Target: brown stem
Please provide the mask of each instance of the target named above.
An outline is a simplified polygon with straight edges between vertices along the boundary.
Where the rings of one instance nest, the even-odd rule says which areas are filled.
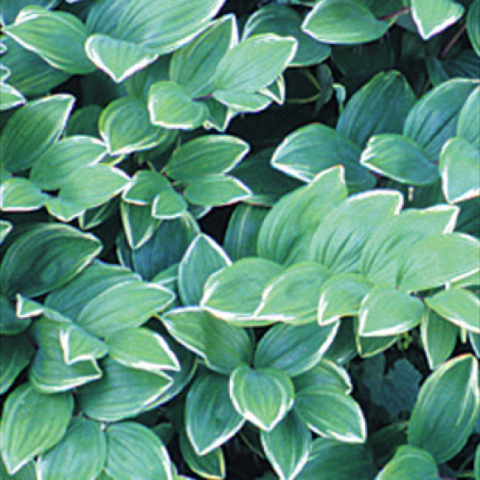
[[[390,14],[386,15],[383,17],[379,18],[379,20],[384,21],[388,20],[397,16],[403,15],[409,12],[411,7],[405,6],[399,10]]]
[[[444,59],[448,54],[451,49],[459,39],[465,31],[466,29],[466,23],[465,23],[461,25],[459,29],[447,44],[440,54],[438,58]]]

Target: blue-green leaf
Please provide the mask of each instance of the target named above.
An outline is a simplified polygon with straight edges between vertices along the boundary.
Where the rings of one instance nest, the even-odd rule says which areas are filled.
[[[220,61],[214,76],[214,91],[236,91],[252,93],[267,87],[280,75],[295,55],[297,43],[293,37],[282,37],[272,34],[266,34],[252,36],[241,42],[236,46],[228,51]],[[243,68],[247,62],[249,68]]]
[[[272,368],[281,370],[291,377],[295,377],[308,371],[318,364],[334,340],[339,327],[339,323],[325,327],[319,327],[314,321],[306,325],[297,326],[285,325],[275,325],[261,338],[256,348],[253,364],[254,368]]]
[[[302,29],[317,40],[327,43],[338,44],[354,44],[371,42],[380,38],[387,32],[389,26],[388,23],[376,19],[373,13],[366,6],[359,2],[352,0],[320,0],[306,17],[302,25]]]
[[[79,18],[67,12],[51,11],[39,6],[29,6],[22,10],[16,19],[14,24],[5,28],[5,32],[24,47],[38,54],[48,63],[54,67],[71,74],[85,74],[93,72],[95,68],[86,55],[84,48],[84,44],[88,36],[88,30]]]
[[[153,50],[133,42],[124,41],[113,38],[106,35],[97,34],[89,37],[85,45],[86,52],[91,61],[101,70],[108,74],[116,83],[120,83],[129,77],[153,62],[158,58],[158,54]]]
[[[258,368],[252,369],[246,365],[241,365],[235,369],[230,378],[230,396],[235,409],[246,419],[262,430],[271,431],[286,415],[293,406],[294,398],[294,387],[289,377],[283,372],[273,368]]]
[[[169,129],[194,129],[201,125],[206,115],[206,108],[203,103],[194,101],[187,90],[178,83],[171,81],[162,81],[154,84],[150,87],[149,92],[148,108],[150,116],[150,120],[152,124]]]
[[[104,140],[108,147],[110,154],[115,155],[127,154],[152,148],[160,144],[165,137],[166,133],[164,129],[155,126],[150,123],[148,111],[144,104],[139,100],[129,97],[123,97],[112,102],[103,110],[98,123],[100,134]]]
[[[35,297],[60,287],[75,276],[100,253],[102,247],[98,239],[92,235],[81,232],[70,226],[54,223],[50,224],[39,224],[32,228],[17,239],[4,256],[0,269],[0,288],[8,297],[19,293],[27,297]]]
[[[67,393],[47,396],[36,392],[29,383],[20,386],[10,394],[5,403],[1,427],[2,456],[9,474],[14,474],[36,456],[46,451],[58,443],[65,433],[73,411],[73,397]]]
[[[415,23],[416,24],[423,39],[427,40],[436,35],[458,21],[464,12],[464,7],[458,3],[452,0],[412,0],[412,16]]]
[[[410,445],[428,451],[434,458],[437,463],[444,463],[461,451],[472,431],[477,420],[480,407],[480,391],[478,383],[478,361],[471,355],[461,355],[445,363],[429,376],[421,388],[418,399],[411,416],[408,429],[408,441]]]
[[[293,410],[279,423],[270,431],[261,431],[260,436],[262,445],[266,456],[274,470],[281,480],[292,480],[296,478],[306,463],[311,446],[311,433]]]
[[[99,423],[83,418],[74,418],[61,441],[53,448],[39,457],[37,467],[38,476],[44,480],[56,480],[60,478],[64,480],[89,480],[96,477],[103,469],[106,460],[107,446],[105,435]]]
[[[188,392],[185,407],[185,421],[188,438],[198,455],[206,455],[225,443],[238,432],[245,422],[244,418],[238,413],[233,406],[229,395],[228,378],[224,376],[212,373],[207,373],[197,377]]]
[[[203,293],[203,287],[209,276],[218,270],[232,263],[224,251],[215,241],[205,234],[200,234],[195,238],[186,252],[179,266],[178,288],[180,296],[184,305],[197,305],[201,300]]]
[[[454,137],[447,142],[442,149],[440,156],[440,162],[439,166],[442,178],[442,187],[445,197],[449,203],[460,203],[480,196],[480,165],[478,161],[480,151],[470,142],[460,137]]]
[[[434,183],[439,177],[438,167],[431,162],[419,144],[405,136],[394,134],[382,134],[371,137],[361,157],[360,163],[376,173],[409,185],[422,186]]]
[[[106,431],[107,447],[107,454],[105,466],[105,472],[115,480],[130,480],[135,477],[144,480],[173,480],[173,467],[168,452],[160,439],[147,427],[135,422],[125,422],[108,426]]]
[[[74,103],[75,99],[70,95],[56,95],[29,102],[18,109],[9,120],[0,135],[0,142],[2,146],[2,163],[10,172],[15,173],[25,170],[32,166],[35,162],[62,133]]]

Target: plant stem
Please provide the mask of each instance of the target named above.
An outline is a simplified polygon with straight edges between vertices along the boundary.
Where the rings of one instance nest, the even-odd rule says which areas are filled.
[[[409,12],[411,7],[405,6],[399,10],[390,14],[384,16],[379,18],[379,20],[384,21],[388,20],[397,16],[403,15]]]
[[[465,23],[461,25],[459,29],[447,44],[440,54],[438,58],[444,59],[448,54],[451,49],[459,39],[465,31],[466,29],[466,23]]]

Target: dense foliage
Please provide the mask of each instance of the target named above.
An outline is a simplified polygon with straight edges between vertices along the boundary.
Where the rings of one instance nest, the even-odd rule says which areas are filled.
[[[0,430],[0,478],[22,480],[157,480],[206,479],[391,480],[480,479],[479,295],[480,281],[479,215],[480,171],[480,0],[1,0],[1,138],[0,397],[3,408]]]

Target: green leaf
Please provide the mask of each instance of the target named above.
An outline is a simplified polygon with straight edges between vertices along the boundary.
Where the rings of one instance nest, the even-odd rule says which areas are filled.
[[[83,210],[99,206],[105,203],[124,189],[130,179],[121,169],[102,164],[90,166],[77,171],[75,175],[70,177],[62,184],[59,194],[59,198],[64,201],[77,206]]]
[[[55,87],[65,82],[71,76],[67,73],[52,67],[37,54],[24,48],[18,43],[11,38],[4,36],[2,40],[2,44],[8,47],[7,52],[2,57],[2,65],[9,69],[10,73],[7,82],[21,92],[25,97],[33,96],[37,97],[47,94]],[[25,0],[27,4],[31,4],[31,0]]]
[[[455,136],[459,115],[466,101],[476,86],[476,81],[457,78],[443,83],[423,96],[410,111],[405,121],[403,133],[417,142],[424,150],[431,161],[437,161],[442,147],[451,137]]]
[[[361,152],[359,147],[330,127],[320,124],[313,124],[300,128],[285,138],[275,151],[271,161],[273,167],[293,177],[306,182],[312,181],[316,175],[325,170],[340,164],[344,166],[346,179],[349,187],[358,190],[374,186],[374,180],[371,174],[363,167],[358,164]]]
[[[205,455],[201,456],[196,453],[187,436],[181,434],[179,438],[180,452],[181,450],[182,457],[192,471],[204,478],[208,478],[213,480],[224,479],[226,475],[225,466],[225,459],[222,449],[218,448]]]
[[[12,223],[6,220],[4,220],[0,219],[0,246],[4,241],[5,239],[9,234],[12,231],[13,227]]]
[[[193,0],[186,3],[175,0],[164,0],[158,4],[153,4],[148,0],[115,0],[111,1],[102,1],[89,10],[86,25],[92,32],[105,34],[115,38],[143,45],[154,50],[159,54],[168,53],[187,43],[207,26],[210,20],[218,13],[224,2],[223,0]]]
[[[314,38],[325,43],[340,44],[354,44],[371,42],[380,38],[387,32],[389,25],[385,22],[376,19],[373,13],[365,6],[358,2],[351,0],[321,0],[306,17],[302,25],[303,30]]]
[[[406,78],[398,71],[381,72],[375,76],[351,97],[338,120],[336,131],[363,148],[370,136],[386,133],[401,133],[406,116],[415,103],[416,98]]]
[[[279,325],[272,326],[257,344],[253,364],[255,368],[270,368],[281,370],[291,377],[295,377],[309,371],[318,364],[334,340],[339,327],[339,323],[325,327],[319,327],[315,322],[303,326]]]
[[[107,152],[104,144],[97,139],[89,136],[80,135],[66,138],[55,143],[42,154],[35,162],[30,173],[30,179],[44,190],[57,190],[78,174],[79,170],[86,167],[97,164],[104,158]]]
[[[233,175],[247,185],[252,191],[252,195],[244,201],[252,205],[261,206],[272,206],[285,194],[302,185],[304,183],[285,174],[273,168],[270,161],[274,148],[265,148],[256,153],[248,155],[246,159],[232,171]]]
[[[166,308],[174,299],[174,294],[169,290],[156,284],[137,281],[128,281],[108,288],[85,304],[78,317],[77,322],[90,333],[102,337],[110,335],[125,328],[140,326],[156,313]]]
[[[260,435],[263,448],[266,456],[274,470],[281,480],[291,480],[295,479],[303,468],[308,458],[309,451],[311,447],[311,434],[295,412],[292,411],[279,423],[271,431],[261,431]]]
[[[419,390],[419,385],[422,380],[422,374],[405,358],[401,358],[390,365],[386,373],[386,355],[377,355],[363,362],[360,368],[361,372],[359,379],[360,384],[368,389],[368,396],[369,402],[377,407],[381,407],[387,413],[387,418],[393,421],[404,418],[405,414],[411,412],[414,406]],[[405,443],[406,435],[402,442]]]
[[[466,140],[460,137],[454,137],[447,142],[442,149],[440,156],[440,162],[439,166],[442,178],[442,187],[445,197],[449,203],[459,203],[480,196],[480,168],[478,160],[480,152],[475,146]]]
[[[240,322],[246,322],[249,326],[253,322],[258,323],[254,319],[254,313],[260,304],[263,291],[268,282],[282,271],[281,266],[271,261],[254,257],[242,259],[218,271],[209,277],[204,287],[204,293],[200,306],[222,320],[231,321],[240,326]]]
[[[0,458],[0,478],[7,480],[13,479],[14,480],[37,480],[35,465],[35,461],[31,461],[19,470],[15,475],[11,476],[8,473],[1,457]]]
[[[21,212],[37,210],[43,206],[47,196],[33,183],[27,179],[19,177],[14,177],[3,182],[0,186],[0,207],[2,211]]]
[[[193,352],[205,359],[207,366],[212,370],[222,374],[228,375],[242,363],[250,363],[253,351],[252,340],[244,329],[229,324],[212,316],[207,312],[195,307],[174,309],[162,316],[164,324],[171,336],[180,343]]]
[[[336,273],[351,272],[358,268],[360,261],[360,255],[366,242],[372,233],[374,229],[394,215],[399,213],[403,200],[402,196],[395,190],[375,190],[351,196],[330,211],[325,217],[316,230],[311,242],[310,251],[311,259],[323,264]]]
[[[478,56],[480,56],[480,29],[479,25],[480,15],[480,0],[475,0],[470,6],[466,18],[467,34],[469,38],[473,48]]]
[[[152,236],[161,221],[152,217],[152,209],[150,205],[143,205],[125,202],[121,202],[120,207],[120,211],[123,227],[128,244],[134,250],[139,248],[145,244]]]
[[[104,291],[118,284],[130,281],[138,281],[140,277],[127,269],[119,265],[107,264],[97,260],[91,264],[74,279],[67,284],[49,294],[45,302],[45,306],[58,312],[71,319],[77,319],[84,306]]]
[[[183,144],[174,151],[167,165],[166,170],[167,175],[177,181],[184,182],[195,180],[206,175],[227,173],[240,163],[250,150],[249,144],[237,137],[229,135],[203,135]]]
[[[169,75],[170,79],[185,87],[194,98],[210,95],[213,89],[214,76],[218,63],[228,50],[234,47],[238,42],[238,29],[235,15],[228,14],[213,22],[209,28],[184,47],[174,52],[172,56],[169,68]]]
[[[45,480],[56,480],[60,478],[67,480],[89,480],[98,476],[103,469],[105,463],[107,447],[105,435],[99,423],[82,418],[74,418],[62,440],[55,447],[39,457],[37,467],[38,476]]]
[[[84,329],[73,323],[66,323],[60,327],[59,338],[63,353],[63,360],[68,366],[78,362],[88,360],[93,360],[105,356],[108,350],[108,349],[104,342],[86,332]]]
[[[382,134],[371,137],[361,157],[360,163],[376,173],[387,177],[402,183],[418,186],[422,186],[432,184],[438,179],[439,175],[437,166],[431,163],[425,152],[418,143],[402,135],[394,134]]]
[[[457,207],[442,205],[438,205],[422,210],[411,209],[402,211],[399,215],[390,218],[377,228],[374,233],[367,241],[361,255],[360,268],[361,272],[375,284],[385,283],[391,286],[396,286],[398,273],[406,252],[416,243],[427,236],[435,236],[453,232],[459,212]]]
[[[318,302],[317,319],[319,325],[324,326],[334,323],[341,317],[357,315],[360,310],[361,302],[373,286],[364,276],[353,273],[333,275],[322,285],[320,297]]]
[[[157,194],[165,189],[169,188],[169,181],[164,176],[153,170],[140,170],[135,173],[129,186],[122,194],[122,199],[129,204],[141,205],[143,206],[152,204]]]
[[[186,213],[177,219],[161,222],[150,240],[138,249],[131,251],[120,239],[118,242],[119,249],[118,250],[121,263],[127,266],[132,270],[139,273],[144,280],[151,280],[155,275],[177,263],[179,263],[192,240],[196,237],[199,232],[199,228],[192,216]]]
[[[124,80],[155,61],[158,57],[158,53],[151,49],[137,44],[133,42],[124,41],[104,35],[97,34],[89,37],[85,44],[85,50],[88,57],[98,68],[106,73],[117,83],[123,82]]]
[[[179,292],[183,305],[198,305],[203,295],[203,287],[209,276],[227,265],[231,265],[231,261],[222,248],[210,237],[204,234],[199,234],[193,241],[180,262],[178,275],[178,286]]]
[[[408,445],[400,446],[392,460],[389,461],[376,478],[376,480],[392,480],[400,478],[408,478],[414,480],[440,480],[437,464],[432,456],[428,452]]]
[[[185,198],[190,202],[197,205],[216,206],[228,205],[249,197],[251,193],[250,189],[239,180],[229,175],[221,174],[213,174],[203,176],[189,182],[184,192]]]
[[[85,208],[81,206],[72,203],[60,197],[49,196],[46,197],[45,206],[49,214],[62,222],[66,223],[70,222],[85,213]]]
[[[0,394],[2,395],[7,392],[23,369],[24,369],[28,366],[35,350],[25,335],[19,335],[17,336],[0,336],[0,363],[1,367],[0,372]]]
[[[214,373],[207,373],[197,377],[188,392],[185,407],[185,422],[187,435],[197,455],[205,455],[213,451],[234,436],[245,423],[243,417],[237,413],[230,399],[228,385],[228,378]]]
[[[408,429],[408,441],[410,445],[428,451],[434,458],[437,463],[444,463],[459,453],[464,446],[473,429],[478,416],[480,404],[480,393],[478,383],[478,363],[472,355],[461,355],[445,363],[429,376],[421,388],[418,399],[411,416]]]
[[[279,76],[294,57],[298,43],[293,37],[282,37],[272,34],[265,34],[250,37],[244,40],[227,52],[220,61],[216,70],[213,81],[215,91],[237,91],[253,93],[266,87],[270,84]],[[248,68],[243,67],[248,63]]]
[[[172,464],[166,448],[158,437],[146,426],[133,422],[125,422],[108,426],[106,431],[107,447],[107,455],[105,467],[105,472],[115,480],[129,480],[133,478],[140,478],[146,480],[173,480]]]
[[[170,220],[180,218],[187,210],[188,204],[181,194],[176,191],[170,184],[166,189],[163,190],[155,196],[152,206],[152,216],[157,219],[164,220]]]
[[[386,287],[378,286],[371,290],[366,296],[362,302],[360,310],[358,314],[359,322],[359,335],[368,337],[370,336],[377,337],[394,335],[405,332],[420,324],[424,309],[423,302],[417,298],[411,296],[404,292],[391,287]]]
[[[148,107],[151,124],[169,129],[180,129],[187,130],[194,129],[200,126],[205,118],[206,114],[206,108],[204,104],[193,100],[189,93],[184,87],[177,83],[172,81],[161,81],[152,85],[149,90]]]
[[[257,251],[257,240],[261,224],[268,213],[268,209],[240,203],[236,207],[229,221],[225,235],[223,247],[231,259],[235,261],[241,258],[255,256]]]
[[[88,417],[99,421],[114,422],[134,416],[147,409],[167,390],[171,383],[169,379],[146,371],[128,368],[107,357],[101,364],[104,373],[101,379],[88,385],[83,386],[77,390],[79,406]]]
[[[352,390],[352,383],[347,371],[336,363],[330,360],[322,359],[315,367],[300,375],[294,378],[293,381],[296,393],[298,393],[304,390],[317,390],[321,391],[335,389],[344,394],[350,394]]]
[[[101,247],[100,241],[92,235],[81,232],[70,226],[58,224],[38,224],[18,238],[5,254],[0,269],[0,286],[3,293],[9,296],[19,293],[26,297],[35,297],[56,289],[70,280],[82,270],[100,253]]]
[[[435,236],[428,236],[417,242],[405,255],[405,260],[401,263],[398,275],[398,284],[401,289],[408,291],[419,291],[438,287],[450,282],[458,280],[480,270],[479,253],[480,244],[477,239],[465,234],[453,233]]]
[[[274,321],[282,321],[296,325],[313,322],[316,316],[318,301],[322,285],[328,278],[330,274],[327,268],[315,263],[307,262],[301,262],[290,267],[270,281],[264,289],[261,302],[255,313],[258,318],[263,318]]]
[[[346,443],[320,437],[315,439],[307,462],[297,479],[300,480],[330,480],[334,478],[337,480],[350,480],[354,478],[357,480],[373,480],[377,470],[374,465],[371,456],[365,447],[362,445]]]
[[[102,112],[99,119],[99,126],[100,134],[108,147],[110,154],[114,155],[129,154],[135,151],[140,151],[152,148],[160,144],[164,138],[166,133],[164,129],[151,125],[149,117],[148,110],[141,101],[130,97],[122,97],[111,102]]]
[[[146,328],[127,328],[116,332],[109,336],[106,341],[110,357],[119,363],[128,367],[146,371],[164,376],[166,371],[174,370],[177,371],[181,368],[178,360],[162,336]]]
[[[61,392],[65,392],[100,379],[103,375],[95,360],[80,361],[70,365],[65,364],[62,359],[54,358],[57,356],[48,356],[51,352],[46,348],[42,348],[36,354],[29,372],[29,380],[33,387],[39,392],[43,394],[57,394]]]
[[[6,83],[5,84],[2,78],[2,82],[0,82],[0,111],[8,110],[25,104],[27,100],[21,92],[12,86]]]
[[[181,367],[179,371],[169,371],[168,375],[172,382],[167,389],[163,391],[149,407],[153,409],[164,404],[177,396],[190,382],[196,371],[197,363],[195,355],[175,341],[173,338],[168,335],[164,335],[164,340],[166,341],[178,360]]]
[[[428,361],[429,367],[433,370],[440,366],[450,358],[455,348],[457,340],[457,334],[458,328],[452,323],[440,317],[435,311],[429,309],[422,319],[421,328],[421,336],[424,350]]]
[[[289,66],[308,66],[317,64],[327,59],[330,55],[331,50],[329,46],[316,41],[301,30],[302,17],[293,9],[283,5],[277,4],[276,6],[268,5],[258,9],[249,18],[243,29],[243,39],[258,34],[272,33],[284,37],[290,36],[296,39],[298,43],[298,47],[295,56],[290,62]]]
[[[480,151],[480,120],[477,115],[478,110],[480,107],[480,85],[470,94],[462,108],[459,115],[456,132],[458,136],[463,137],[475,146]]]
[[[344,177],[344,171],[342,167],[334,167],[318,174],[309,185],[295,190],[282,198],[269,212],[262,224],[258,236],[258,255],[262,257],[282,263],[286,262],[289,256],[293,256],[296,246],[310,240],[314,230],[326,216],[330,210],[339,204],[347,195]]]
[[[42,6],[49,9],[56,7],[60,3],[59,0],[5,0],[0,7],[0,17],[3,24],[6,25],[13,23],[18,14],[25,6],[34,4]]]
[[[477,295],[468,290],[459,288],[449,288],[438,293],[430,297],[425,298],[425,303],[440,316],[451,322],[461,328],[480,334],[480,326],[478,320],[478,314],[480,307],[480,301]]]
[[[271,97],[259,92],[249,92],[230,90],[216,90],[213,95],[213,98],[225,106],[234,111],[241,112],[259,112],[267,108],[272,102]]]
[[[298,414],[301,420],[307,425],[309,429],[325,438],[329,438],[347,443],[364,443],[366,439],[366,422],[359,404],[349,396],[335,389],[329,388],[322,390],[308,387],[297,393],[295,400],[295,410]]]
[[[59,137],[63,130],[75,100],[72,95],[55,95],[30,102],[15,111],[1,132],[0,139],[2,146],[2,165],[13,173],[25,170],[32,166],[35,162],[50,146]]]
[[[232,374],[230,378],[230,396],[235,409],[246,419],[262,430],[271,431],[286,415],[293,406],[294,398],[294,387],[289,377],[282,371],[272,368],[258,368],[252,369],[246,365],[239,365]]]
[[[15,306],[4,295],[0,295],[0,335],[16,335],[22,332],[28,328],[30,324],[29,319],[20,318],[16,316]]]
[[[25,48],[38,54],[49,64],[53,67],[71,74],[87,74],[93,72],[95,68],[86,55],[84,48],[84,44],[89,34],[88,30],[79,18],[67,12],[51,11],[39,6],[30,6],[23,9],[17,17],[14,24],[5,28],[5,33],[11,37]]]
[[[464,7],[452,0],[412,0],[411,5],[413,19],[423,39],[427,40],[441,32],[453,24],[457,22],[464,12]]]
[[[23,384],[10,394],[5,403],[1,427],[2,456],[8,473],[13,475],[37,455],[46,451],[58,443],[65,433],[73,411],[73,397],[67,393],[47,396],[36,392],[29,384]]]

